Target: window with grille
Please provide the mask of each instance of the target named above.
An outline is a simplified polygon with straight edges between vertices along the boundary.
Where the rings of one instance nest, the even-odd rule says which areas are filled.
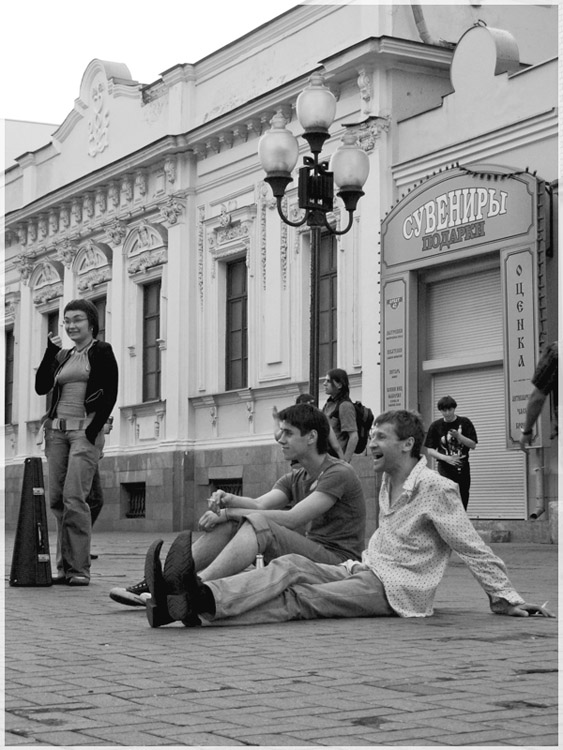
[[[321,241],[319,264],[319,372],[322,376],[329,370],[337,366],[337,262],[336,239],[333,235],[323,234]]]
[[[243,487],[241,478],[235,478],[231,479],[225,479],[217,480],[219,479],[210,480],[210,491],[213,492],[219,490],[223,490],[224,492],[239,496],[242,496]]]
[[[12,328],[5,331],[5,418],[5,424],[11,424],[13,415],[13,392],[14,370],[14,336]]]
[[[227,264],[226,342],[226,389],[231,390],[247,387],[247,334],[247,271],[245,259],[241,259]]]
[[[161,366],[160,349],[158,341],[160,333],[160,302],[161,282],[157,281],[143,286],[143,393],[142,397],[144,402],[148,401],[159,400],[161,393]]]
[[[125,495],[125,518],[146,518],[146,489],[144,481],[135,483],[125,483],[121,485],[123,491]]]

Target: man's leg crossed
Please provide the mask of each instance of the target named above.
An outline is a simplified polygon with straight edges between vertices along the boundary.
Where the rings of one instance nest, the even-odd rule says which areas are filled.
[[[233,624],[339,617],[385,616],[394,614],[386,599],[382,584],[372,571],[366,570],[351,575],[344,566],[319,564],[298,555],[287,555],[273,561],[264,569],[243,574],[224,580],[205,582],[215,597],[215,616],[210,618],[213,622],[226,618]]]

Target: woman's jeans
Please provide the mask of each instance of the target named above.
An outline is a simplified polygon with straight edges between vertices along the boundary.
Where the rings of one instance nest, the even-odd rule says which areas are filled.
[[[56,558],[57,574],[68,578],[74,576],[90,577],[91,512],[86,500],[91,489],[94,476],[104,445],[104,433],[100,432],[93,446],[87,438],[84,430],[72,430],[64,431],[47,428],[45,434],[46,445],[45,449],[49,472],[49,491],[50,507],[57,521],[57,547]]]
[[[205,583],[212,591],[216,606],[216,612],[213,618],[203,615],[215,625],[226,625],[266,623],[305,619],[392,616],[396,614],[388,603],[382,583],[371,570],[361,569],[351,574],[343,565],[328,565],[314,562],[300,555],[290,554],[273,560],[264,568]]]

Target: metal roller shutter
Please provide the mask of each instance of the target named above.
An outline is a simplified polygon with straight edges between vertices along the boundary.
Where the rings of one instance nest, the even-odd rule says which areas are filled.
[[[473,349],[479,350],[503,346],[502,311],[502,301],[500,271],[497,267],[489,270],[439,281],[427,285],[427,344],[426,359],[430,360],[455,357],[457,355],[467,355]]]
[[[503,368],[498,366],[480,369],[453,371],[434,374],[432,379],[433,405],[444,395],[452,395],[458,403],[457,414],[468,417],[474,424],[478,438],[477,448],[470,452],[471,475],[472,479],[468,509],[470,518],[486,518],[523,519],[527,517],[525,456],[521,451],[507,450],[505,433],[506,427]],[[439,412],[435,412],[434,420],[441,416]]]

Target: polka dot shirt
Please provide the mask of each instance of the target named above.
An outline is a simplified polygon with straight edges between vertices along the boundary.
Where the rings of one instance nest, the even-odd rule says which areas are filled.
[[[509,605],[525,603],[513,588],[507,576],[505,565],[482,540],[464,511],[456,484],[427,467],[426,457],[421,458],[404,483],[402,495],[390,506],[388,476],[384,475],[380,496],[379,527],[371,538],[367,549],[363,554],[362,562],[369,566],[383,583],[390,605],[402,617],[422,617],[432,615],[435,593],[446,569],[452,550],[456,552],[488,595],[492,611],[499,614],[505,612]]]

